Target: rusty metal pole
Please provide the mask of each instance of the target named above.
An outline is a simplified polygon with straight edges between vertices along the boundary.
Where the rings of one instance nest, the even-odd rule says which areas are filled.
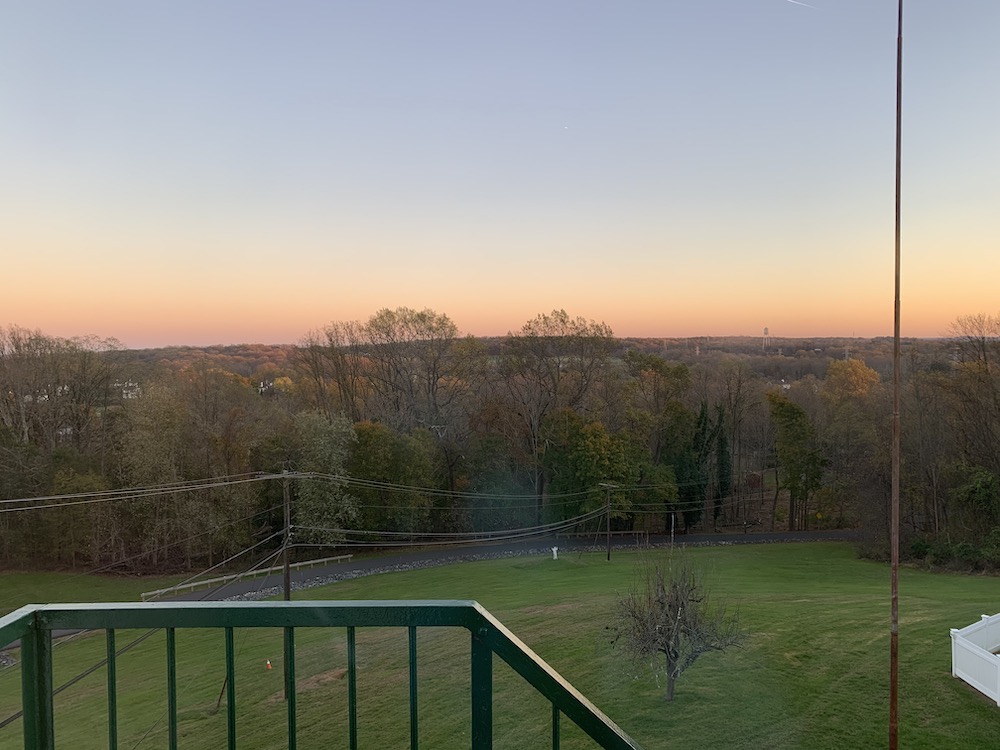
[[[890,682],[889,731],[889,750],[898,750],[898,651],[899,617],[898,606],[899,584],[900,464],[901,445],[900,434],[900,397],[901,385],[900,362],[900,322],[901,212],[901,148],[903,0],[898,0],[896,102],[895,205],[895,272],[892,425],[890,550],[891,562]]]
[[[282,552],[283,584],[283,597],[286,602],[291,600],[291,591],[289,549],[291,542],[291,504],[288,472],[286,468],[283,472],[283,482],[284,535]],[[288,628],[286,629],[283,641],[283,672],[284,678],[283,683],[284,698],[287,702],[290,696],[288,691],[290,667],[292,654]]]

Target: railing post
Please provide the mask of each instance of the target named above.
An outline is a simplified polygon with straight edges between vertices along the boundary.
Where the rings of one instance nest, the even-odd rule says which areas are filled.
[[[176,634],[174,628],[166,628],[167,689],[167,695],[168,709],[167,713],[168,735],[168,750],[177,750],[178,744],[177,709],[176,645]]]
[[[227,708],[227,745],[229,750],[236,750],[237,746],[236,739],[237,726],[236,721],[235,663],[234,631],[232,627],[224,628],[225,640],[226,668],[227,675],[226,682]]]
[[[418,750],[419,731],[418,724],[417,669],[417,630],[416,626],[409,626],[408,631],[409,683],[410,725],[410,750]]]
[[[109,750],[117,750],[118,746],[117,719],[117,687],[116,664],[116,641],[114,628],[107,628],[106,633],[107,667],[108,728],[108,742]]]
[[[493,652],[486,640],[488,626],[484,624],[472,632],[471,662],[472,750],[492,750],[492,670]]]
[[[952,627],[950,630],[951,639],[952,661],[952,677],[958,677],[957,670],[957,663],[958,653],[957,638],[958,630]]]
[[[348,666],[348,712],[349,750],[358,750],[357,725],[357,719],[356,656],[356,634],[355,627],[349,626],[347,630]]]
[[[51,631],[41,629],[36,618],[29,632],[21,640],[23,731],[25,750],[53,750],[54,746],[52,659],[52,646]]]
[[[294,627],[284,627],[284,637],[286,657],[285,680],[285,692],[287,705],[288,750],[296,750],[297,742],[296,690]]]

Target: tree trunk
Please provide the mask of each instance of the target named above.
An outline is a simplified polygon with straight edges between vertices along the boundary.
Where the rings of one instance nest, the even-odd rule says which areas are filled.
[[[775,467],[775,493],[772,501],[771,516],[771,523],[770,527],[773,532],[776,526],[776,512],[780,489],[780,485],[778,481],[778,471]],[[761,492],[763,496],[763,473],[762,471]]]
[[[541,526],[543,523],[543,507],[544,485],[544,472],[540,469],[536,471],[535,480],[536,502],[536,525]]]
[[[674,699],[675,690],[677,679],[679,675],[678,665],[671,658],[667,657],[667,668],[666,672],[667,684],[666,700],[669,702]]]

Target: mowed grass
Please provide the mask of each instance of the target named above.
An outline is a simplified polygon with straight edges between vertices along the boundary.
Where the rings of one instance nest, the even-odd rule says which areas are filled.
[[[887,746],[889,582],[888,566],[857,560],[850,545],[822,543],[714,547],[685,551],[707,570],[714,598],[737,604],[751,637],[744,649],[705,656],[681,678],[674,702],[666,703],[662,685],[610,649],[606,629],[618,594],[629,589],[641,555],[615,552],[611,564],[600,554],[516,558],[373,576],[298,593],[297,599],[476,599],[646,748],[875,748]],[[1000,579],[901,571],[900,735],[903,748],[992,748],[1000,735],[1000,708],[950,675],[950,627],[962,627],[1000,608]],[[469,747],[469,636],[461,631],[430,629],[420,631],[418,669],[422,748]],[[364,748],[408,747],[407,635],[400,629],[374,629],[358,632],[359,745]],[[347,747],[346,637],[343,630],[296,630],[300,748]],[[285,736],[280,630],[239,629],[236,634],[238,735],[240,748],[279,748]],[[216,711],[225,673],[222,631],[178,631],[179,727],[181,748],[218,748],[226,745],[225,697]],[[163,747],[166,741],[166,674],[163,633],[157,633],[119,659],[119,747]],[[550,707],[495,659],[494,712],[497,748],[550,747]],[[56,697],[56,731],[60,748],[106,748],[106,699],[103,669]],[[55,683],[60,684],[103,657],[105,639],[98,634],[55,648]],[[0,671],[0,720],[19,708],[19,668]],[[565,718],[562,723],[563,748],[594,747]],[[21,748],[20,721],[0,730],[0,748]],[[139,633],[118,632],[119,646]],[[81,599],[80,583],[64,598]]]
[[[84,602],[139,601],[141,593],[171,586],[185,579],[185,576],[170,576],[148,577],[109,575],[94,575],[52,572],[37,572],[3,571],[0,575],[0,615],[6,614],[26,604],[54,602]]]

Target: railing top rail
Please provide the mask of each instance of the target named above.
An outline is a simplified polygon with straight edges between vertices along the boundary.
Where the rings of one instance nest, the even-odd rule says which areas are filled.
[[[26,605],[0,618],[0,649],[25,636],[32,627],[34,622],[33,614],[39,605]]]
[[[45,630],[76,629],[130,628],[295,627],[330,627],[455,626],[472,628],[479,606],[471,601],[437,600],[368,600],[330,601],[304,600],[300,601],[269,601],[91,603],[30,605],[13,614],[30,617],[33,622],[30,626]]]

